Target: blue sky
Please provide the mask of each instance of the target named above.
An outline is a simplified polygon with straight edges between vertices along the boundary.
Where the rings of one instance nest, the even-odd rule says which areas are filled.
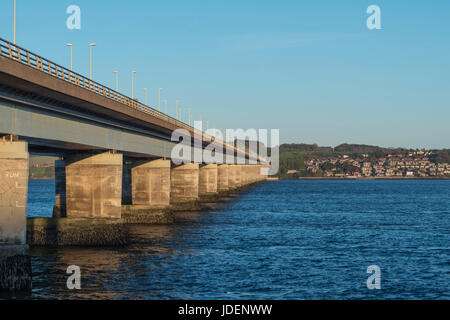
[[[161,98],[169,100],[169,114],[175,115],[175,100],[180,99],[185,120],[187,108],[191,106],[195,118],[209,121],[218,128],[280,128],[280,142],[315,143],[334,146],[344,142],[372,144],[388,147],[441,148],[450,146],[450,1],[365,1],[361,0],[269,1],[228,0],[224,1],[172,0],[159,1],[139,0],[119,1],[57,0],[17,0],[17,44],[66,66],[70,63],[67,42],[74,43],[74,70],[89,76],[89,42],[97,42],[94,52],[94,80],[115,88],[113,70],[119,70],[119,90],[131,96],[131,71],[136,69],[135,96],[144,101],[144,87],[149,87],[151,104],[156,106],[157,88],[164,88]],[[2,0],[0,4],[0,37],[12,40],[12,0]],[[66,25],[66,8],[72,4],[80,6],[82,13],[81,30],[67,30]],[[366,29],[367,7],[373,4],[380,5],[382,30]]]

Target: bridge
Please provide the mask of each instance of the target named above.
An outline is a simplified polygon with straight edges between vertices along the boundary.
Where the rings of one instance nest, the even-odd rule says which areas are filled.
[[[123,205],[134,206],[168,206],[173,203],[196,200],[201,197],[251,184],[266,179],[261,170],[268,163],[257,155],[241,149],[222,141],[120,93],[5,40],[0,39],[0,245],[26,245],[26,218],[29,154],[58,156],[60,160],[55,162],[55,211],[57,217],[96,218],[121,219]],[[203,150],[209,145],[223,148],[233,159],[232,165],[223,155],[216,163],[193,162],[175,165],[172,158],[172,152],[179,142],[171,140],[172,134],[177,128],[192,136],[189,159],[193,159],[197,148]]]

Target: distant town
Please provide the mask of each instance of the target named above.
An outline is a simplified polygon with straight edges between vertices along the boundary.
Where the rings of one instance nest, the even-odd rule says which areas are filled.
[[[430,151],[416,151],[418,152],[409,153],[407,157],[400,157],[396,155],[389,155],[386,157],[380,158],[374,163],[368,160],[369,155],[367,153],[360,158],[355,159],[347,155],[326,158],[320,157],[306,161],[307,172],[314,176],[320,173],[325,177],[433,177],[450,175],[450,165],[447,163],[438,164],[430,161],[429,157],[433,153]],[[287,174],[293,174],[297,170],[290,170]]]
[[[329,178],[404,178],[450,178],[450,150],[424,150],[390,149],[372,146],[343,144],[335,148],[327,147],[320,147],[316,145],[292,144],[280,146],[280,170],[279,177],[288,179],[306,177]]]

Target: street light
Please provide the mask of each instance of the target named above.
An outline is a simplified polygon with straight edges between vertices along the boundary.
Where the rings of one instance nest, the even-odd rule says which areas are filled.
[[[70,47],[70,68],[71,72],[73,68],[72,59],[73,55],[72,54],[73,44],[69,43],[68,43],[65,45]]]
[[[192,109],[190,108],[188,108],[188,123],[190,127],[191,125],[191,113]]]
[[[13,36],[13,43],[15,46],[16,42],[16,0],[14,0],[14,19]]]
[[[95,43],[91,43],[89,44],[90,48],[90,80],[92,80],[92,48],[97,45]]]
[[[145,93],[145,105],[148,105],[147,95],[148,89],[146,88],[143,89]]]
[[[178,105],[180,105],[178,104],[182,101],[180,100],[176,100],[176,119],[179,120],[179,115],[180,111],[178,110],[181,110]]]
[[[165,113],[167,116],[167,100],[163,100],[163,101],[165,104]]]
[[[160,104],[161,100],[160,102],[160,97],[161,91],[164,89],[160,88],[158,90],[158,111],[161,111]]]
[[[137,71],[132,71],[132,99],[134,99],[134,75],[136,72]]]
[[[116,87],[116,92],[118,92],[118,72],[119,71],[115,70],[112,72],[115,73]]]

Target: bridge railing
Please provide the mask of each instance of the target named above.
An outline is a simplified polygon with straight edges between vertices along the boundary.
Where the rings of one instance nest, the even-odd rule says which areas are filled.
[[[151,115],[168,122],[187,129],[193,129],[190,126],[150,107],[141,103],[99,83],[61,66],[49,60],[0,38],[0,55],[4,56],[11,59],[52,76],[60,79],[104,97],[124,104],[132,108]]]
[[[29,67],[47,74],[104,97],[111,100],[118,102],[141,112],[148,114],[189,131],[197,132],[210,141],[214,140],[218,143],[222,143],[225,147],[235,149],[235,147],[217,139],[213,138],[209,135],[196,129],[189,125],[139,102],[97,82],[96,82],[40,56],[10,42],[0,38],[0,56],[6,57]],[[246,153],[244,150],[238,150],[241,152]]]

